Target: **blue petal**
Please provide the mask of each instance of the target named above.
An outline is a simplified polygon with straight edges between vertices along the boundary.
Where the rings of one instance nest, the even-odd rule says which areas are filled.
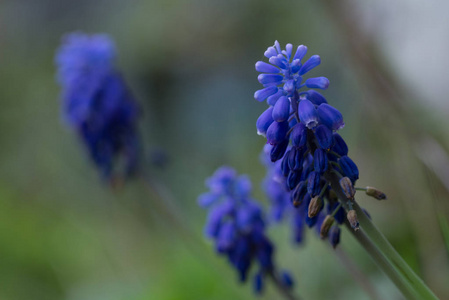
[[[264,54],[265,57],[270,58],[273,56],[277,56],[278,53],[277,52],[275,48],[271,46],[269,47],[268,47]]]
[[[332,132],[329,128],[324,125],[318,125],[315,131],[315,136],[319,147],[324,150],[328,150],[332,147],[333,137]]]
[[[289,141],[290,140],[286,139],[284,141],[279,144],[276,145],[271,149],[270,156],[271,161],[274,162],[282,158],[283,157],[288,146]]]
[[[268,74],[260,74],[258,77],[258,81],[262,84],[270,84],[277,85],[281,83],[284,77],[282,75]]]
[[[292,204],[296,207],[298,207],[305,199],[307,195],[307,183],[304,181],[300,181],[297,185],[292,188],[294,188],[292,192],[291,193],[291,198]],[[297,182],[298,181],[300,180],[295,178]],[[300,177],[297,175],[296,175],[296,176]],[[291,190],[293,189],[291,188],[290,188]]]
[[[344,127],[345,123],[344,123],[342,114],[335,108],[325,103],[318,106],[317,110],[321,123],[322,123],[332,130],[338,130]]]
[[[307,128],[311,129],[315,127],[318,123],[318,115],[315,106],[309,100],[305,99],[304,99],[299,102],[298,109],[298,114],[301,121]]]
[[[226,223],[222,225],[218,234],[216,242],[216,246],[218,253],[222,253],[229,250],[233,245],[235,241],[236,235],[237,234],[236,229],[234,222],[226,222]]]
[[[313,55],[308,59],[300,69],[299,71],[299,75],[303,75],[317,66],[321,63],[321,60],[319,56],[317,55]]]
[[[289,118],[290,108],[290,102],[287,97],[283,96],[278,99],[278,100],[274,106],[272,116],[275,121],[280,122],[287,120]]]
[[[281,48],[279,42],[276,40],[274,45],[276,49],[279,54],[281,53]]]
[[[321,149],[316,149],[314,155],[314,170],[319,173],[321,174],[325,172],[327,170],[328,166],[328,160],[327,155],[325,151]]]
[[[254,98],[260,102],[264,100],[268,97],[274,94],[278,91],[278,88],[274,86],[270,86],[272,87],[267,87],[263,89],[256,91],[254,95]]]
[[[303,45],[299,45],[301,46],[298,46],[297,50],[293,58],[293,60],[294,60],[298,59],[300,62],[305,55],[306,55],[307,51],[307,47]]]
[[[283,271],[281,275],[281,280],[284,286],[291,288],[294,284],[293,278],[292,277],[289,272],[285,271]]]
[[[338,162],[345,176],[346,176],[352,180],[353,184],[359,177],[359,172],[357,167],[355,163],[347,156],[344,156],[340,158]]]
[[[340,242],[340,237],[341,231],[339,227],[337,226],[332,226],[329,233],[329,240],[334,249]]]
[[[283,91],[281,88],[279,91],[274,94],[268,97],[267,100],[267,104],[268,104],[272,106],[276,105],[275,104],[279,98],[279,97],[283,95]]]
[[[261,114],[257,120],[256,124],[257,130],[257,134],[260,135],[265,135],[268,128],[273,122],[274,121],[272,117],[273,107],[269,107],[268,109]]]
[[[319,173],[314,171],[313,171],[309,174],[308,181],[307,190],[309,195],[312,197],[314,197],[320,193],[320,181],[321,177]]]
[[[315,88],[322,89],[324,90],[328,88],[329,84],[329,80],[325,77],[318,77],[314,78],[311,78],[307,79],[305,83],[308,88]]]
[[[346,156],[348,153],[348,148],[345,142],[341,136],[337,133],[334,133],[333,136],[334,140],[334,144],[332,148],[332,150],[341,156]]]
[[[318,106],[319,105],[323,103],[327,103],[327,102],[324,96],[323,96],[318,92],[314,90],[309,90],[308,92],[307,90],[306,98],[312,102],[313,104]]]
[[[286,45],[286,50],[287,58],[290,59],[292,53],[293,45],[289,43]]]
[[[285,140],[286,135],[289,129],[288,122],[283,121],[285,122],[274,122],[268,127],[266,135],[268,143],[272,144],[272,145],[281,143],[281,142]]]
[[[260,273],[259,271],[254,277],[254,290],[256,294],[261,294],[264,288],[264,282],[261,271]]]
[[[278,54],[280,55],[270,57],[269,60],[270,63],[279,67],[282,69],[286,69],[288,64],[287,60],[285,58],[282,54]]]
[[[288,161],[289,167],[292,171],[293,170],[301,172],[302,170],[303,165],[303,161],[304,151],[305,153],[306,149],[304,149],[296,147],[292,147],[289,156]]]
[[[280,71],[278,68],[272,65],[262,61],[258,61],[255,65],[255,69],[259,72],[266,73],[279,73]]]
[[[300,183],[301,171],[297,171],[291,170],[287,178],[287,187],[291,190],[296,189],[294,188],[298,185],[299,181]]]
[[[298,124],[296,124],[293,128],[291,134],[292,145],[298,147],[303,147],[306,145],[307,139],[307,129],[304,124],[300,123]]]
[[[203,193],[205,194],[201,194],[198,198],[198,203],[201,207],[205,208],[208,207],[214,202],[220,198],[219,195],[212,193]]]
[[[284,177],[287,177],[290,171],[289,162],[289,156],[290,150],[286,152],[281,164],[281,170]]]

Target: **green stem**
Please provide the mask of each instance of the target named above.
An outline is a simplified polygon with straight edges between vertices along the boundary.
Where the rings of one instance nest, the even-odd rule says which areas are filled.
[[[354,187],[355,190],[364,191],[368,190],[367,189],[367,188],[358,187]]]
[[[347,221],[346,223],[352,233],[373,259],[404,295],[408,299],[425,300],[438,299],[422,280],[420,279],[402,258],[383,235],[375,226],[355,201],[353,201],[353,207],[356,211],[361,228],[358,232],[354,232]],[[345,207],[349,200],[345,195],[340,186],[338,176],[330,171],[325,174],[327,180],[331,183],[331,186]]]
[[[347,220],[345,220],[345,224],[350,233],[355,237],[360,244],[367,252],[375,262],[381,269],[392,281],[395,285],[407,299],[414,299],[418,300],[417,295],[412,289],[414,288],[404,280],[397,271],[394,267],[380,250],[365,233],[362,229],[355,232]]]

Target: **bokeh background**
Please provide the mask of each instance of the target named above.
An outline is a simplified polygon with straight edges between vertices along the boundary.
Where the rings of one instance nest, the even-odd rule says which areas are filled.
[[[206,213],[196,206],[196,197],[205,190],[204,179],[222,164],[233,166],[241,173],[249,174],[253,182],[255,198],[268,205],[259,185],[266,172],[258,159],[265,140],[256,135],[255,121],[266,105],[253,100],[253,93],[259,86],[254,66],[274,40],[307,45],[311,54],[320,54],[323,63],[310,75],[329,77],[331,85],[325,94],[331,104],[343,113],[347,125],[341,133],[361,171],[359,186],[371,185],[382,189],[390,198],[380,203],[360,194],[358,202],[369,211],[374,221],[404,258],[441,299],[449,299],[449,202],[449,124],[448,79],[449,23],[446,14],[449,4],[443,0],[421,1],[271,1],[85,0],[1,0],[0,8],[0,299],[84,300],[111,299],[253,299],[251,284],[241,285],[224,258],[215,255],[212,245],[201,236]],[[148,171],[158,182],[159,193],[150,190],[142,180],[135,180],[114,189],[101,180],[75,135],[61,122],[59,92],[55,79],[54,55],[62,34],[77,30],[90,33],[107,33],[115,40],[119,53],[118,66],[142,107],[141,132],[146,157],[151,161],[152,153],[163,150],[169,161],[163,168],[148,164]],[[268,234],[277,243],[277,263],[291,270],[296,280],[296,292],[305,299],[401,299],[401,295],[347,231],[343,230],[341,249],[364,276],[355,276],[341,261],[342,257],[310,231],[303,246],[293,245],[287,223],[271,226]],[[183,229],[166,213],[175,210],[183,219]],[[261,299],[280,299],[275,290],[270,287]],[[374,289],[377,296],[367,294],[360,281]]]

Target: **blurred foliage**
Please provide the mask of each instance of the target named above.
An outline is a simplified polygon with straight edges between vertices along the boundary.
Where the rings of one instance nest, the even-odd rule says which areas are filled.
[[[346,30],[322,1],[201,1],[131,1],[3,0],[0,4],[0,99],[2,106],[0,113],[0,254],[0,299],[249,299],[254,297],[250,284],[241,287],[225,260],[215,256],[211,245],[200,237],[206,214],[196,206],[196,197],[205,190],[203,181],[221,164],[233,165],[240,173],[248,173],[253,180],[256,198],[267,204],[259,186],[265,172],[258,159],[264,140],[255,134],[255,121],[266,106],[253,100],[253,93],[258,87],[254,63],[262,58],[264,49],[277,38],[281,43],[306,44],[310,54],[321,54],[322,65],[310,75],[324,75],[330,79],[331,87],[324,95],[344,114],[347,126],[342,133],[361,172],[360,186],[371,185],[381,188],[389,197],[388,202],[379,202],[360,196],[360,204],[369,210],[375,222],[401,254],[442,299],[449,298],[449,270],[448,257],[433,203],[437,201],[441,218],[447,223],[448,210],[447,192],[436,177],[428,172],[414,154],[413,137],[417,126],[449,148],[446,114],[427,108],[417,99],[404,103],[409,110],[395,111],[389,105],[393,105],[372,83],[348,47]],[[104,183],[86,159],[87,154],[59,117],[59,90],[55,80],[53,56],[63,34],[74,30],[109,33],[115,40],[119,51],[119,65],[130,87],[142,105],[142,137],[149,155],[152,148],[165,149],[169,160],[166,168],[149,168],[149,172],[173,192],[176,207],[199,237],[198,247],[187,246],[174,225],[162,210],[155,195],[148,195],[142,181],[130,182],[124,188],[114,190]],[[297,282],[297,292],[305,299],[369,299],[340,263],[329,246],[309,232],[306,244],[300,247],[291,244],[287,226],[274,226],[269,233],[276,242],[279,264],[292,270]],[[399,293],[345,230],[342,247],[374,285],[383,299],[400,299]],[[271,287],[262,299],[278,298]],[[382,55],[380,49],[373,49],[373,55]]]

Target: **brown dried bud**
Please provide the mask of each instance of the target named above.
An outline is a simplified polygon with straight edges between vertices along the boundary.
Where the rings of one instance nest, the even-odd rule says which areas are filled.
[[[331,215],[327,215],[321,226],[320,231],[320,237],[323,239],[327,237],[328,235],[328,233],[333,224],[335,219]]]
[[[354,200],[355,190],[351,181],[348,177],[342,177],[339,182],[342,189],[345,194],[346,197],[352,200],[353,198]]]
[[[349,210],[347,214],[347,218],[351,226],[355,231],[359,230],[359,224],[356,212],[355,210]]]
[[[294,200],[292,203],[295,208],[299,207],[301,205],[302,201],[300,201]]]
[[[387,196],[381,191],[373,187],[369,187],[369,185],[366,189],[366,194],[372,197],[373,197],[378,200],[386,200],[387,198]]]
[[[309,204],[308,211],[308,217],[311,218],[317,215],[320,211],[323,203],[322,199],[318,196],[314,196],[316,197],[312,198]]]

